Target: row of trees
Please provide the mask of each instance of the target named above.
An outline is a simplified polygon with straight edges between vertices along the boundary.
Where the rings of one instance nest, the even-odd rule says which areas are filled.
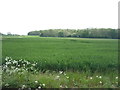
[[[1,33],[0,31],[0,35],[4,35]]]
[[[6,34],[2,34],[0,31],[0,35],[5,36],[21,36],[17,34],[11,34],[13,33],[9,32]]]
[[[106,28],[108,29],[102,28],[98,28],[100,29],[94,28],[90,29],[76,29],[78,30],[72,29],[52,29],[46,30],[32,31],[27,34],[30,35],[38,35],[42,37],[73,37],[88,38],[111,38],[115,39],[118,38],[118,30],[116,29]]]

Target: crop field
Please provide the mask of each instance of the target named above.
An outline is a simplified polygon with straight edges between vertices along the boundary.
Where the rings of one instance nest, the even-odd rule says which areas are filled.
[[[3,37],[2,44],[2,61],[4,66],[8,60],[13,61],[26,60],[31,63],[35,63],[35,66],[33,70],[37,72],[28,72],[30,73],[25,72],[23,76],[23,77],[18,75],[18,73],[13,73],[13,76],[9,76],[10,78],[6,76],[8,72],[4,72],[3,75],[4,79],[3,80],[3,86],[6,87],[20,87],[24,84],[27,88],[30,84],[28,83],[26,84],[24,76],[29,74],[30,79],[32,76],[32,81],[31,79],[28,81],[33,82],[37,79],[36,84],[40,82],[44,82],[45,83],[40,85],[42,86],[37,85],[33,85],[33,87],[38,87],[43,88],[41,87],[49,88],[53,88],[57,87],[57,88],[78,87],[108,87],[118,87],[116,78],[118,77],[117,73],[118,67],[118,40],[116,39],[109,39],[79,38],[73,38],[43,37],[38,37],[19,36],[15,37]],[[16,81],[19,83],[14,84],[11,82],[15,82]],[[50,82],[51,80],[53,83],[52,85]],[[54,76],[56,81],[53,80]],[[17,77],[20,77],[19,81]],[[23,81],[21,80],[20,80],[22,77]],[[100,84],[95,84],[98,82]],[[40,73],[41,75],[37,74]],[[23,65],[24,66],[22,63],[21,66]],[[102,79],[100,78],[103,77]],[[43,79],[38,79],[41,78]],[[94,78],[95,80],[92,79]],[[10,79],[12,80],[7,80]],[[41,80],[43,81],[38,81]]]

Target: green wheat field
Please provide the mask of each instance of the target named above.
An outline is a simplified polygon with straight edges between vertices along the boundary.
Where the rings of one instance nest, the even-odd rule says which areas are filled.
[[[56,37],[49,37],[29,36],[3,36],[2,41],[2,53],[3,73],[2,77],[3,81],[2,86],[5,87],[9,88],[13,87],[18,88],[39,88],[37,89],[44,88],[90,88],[88,87],[95,88],[115,88],[119,87],[118,84],[118,39],[106,39],[84,38],[78,38]]]

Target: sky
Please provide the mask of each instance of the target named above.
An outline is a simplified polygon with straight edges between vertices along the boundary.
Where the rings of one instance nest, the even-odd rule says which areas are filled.
[[[118,27],[118,1],[120,0],[0,0],[0,13],[1,11],[0,18],[0,32],[6,34],[9,32],[11,32],[13,34],[28,35],[26,34],[30,31],[38,30],[55,29],[75,29],[94,28],[113,28],[117,29]]]

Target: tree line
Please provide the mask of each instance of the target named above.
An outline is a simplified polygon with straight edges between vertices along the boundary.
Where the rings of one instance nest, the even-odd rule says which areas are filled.
[[[54,29],[44,30],[34,31],[28,32],[28,35],[36,35],[42,37],[72,37],[87,38],[108,38],[117,39],[118,37],[118,29],[104,28],[98,28],[100,29],[96,28],[90,28],[92,29],[86,28],[88,29],[76,29],[78,30],[74,29]]]
[[[21,36],[18,34],[13,34],[10,32],[9,32],[6,34],[4,34],[0,32],[0,35],[5,36]]]

